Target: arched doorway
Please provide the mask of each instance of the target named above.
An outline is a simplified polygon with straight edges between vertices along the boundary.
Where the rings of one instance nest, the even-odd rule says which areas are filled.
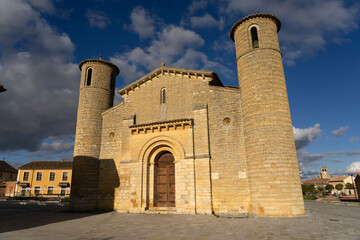
[[[164,152],[159,154],[159,156],[156,162],[155,175],[155,207],[175,207],[175,170],[174,157],[172,153],[168,152]]]

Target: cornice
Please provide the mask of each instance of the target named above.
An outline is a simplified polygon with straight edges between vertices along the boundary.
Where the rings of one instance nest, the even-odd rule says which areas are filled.
[[[185,128],[187,126],[193,127],[193,119],[177,119],[175,120],[156,122],[150,123],[140,124],[129,126],[129,129],[130,127],[132,133],[138,133],[142,132],[147,133],[147,131],[155,132],[153,131],[155,130],[160,130],[158,131],[167,130],[167,131],[171,128],[176,129],[179,127]]]
[[[111,67],[111,69],[112,67],[115,73],[115,76],[117,76],[120,72],[119,68],[114,64],[108,61],[107,61],[100,59],[85,59],[87,60],[83,60],[79,65],[79,69],[81,70],[83,64],[88,63],[94,63],[94,62],[98,63],[102,63],[107,65]]]
[[[281,27],[281,22],[279,18],[275,15],[274,14],[262,13],[257,13],[255,14],[249,15],[241,19],[235,23],[232,27],[230,31],[230,37],[234,42],[234,34],[237,27],[241,24],[247,21],[248,20],[256,18],[267,18],[271,19],[276,23],[277,27],[277,31],[278,33]]]
[[[132,83],[118,91],[119,94],[124,95],[145,83],[150,80],[161,75],[168,74],[182,75],[183,76],[185,75],[189,77],[193,76],[197,78],[201,78],[205,79],[205,77],[208,77],[212,79],[210,82],[212,85],[223,86],[223,85],[216,73],[217,72],[210,71],[194,70],[190,69],[180,68],[162,66],[145,75],[136,81]]]

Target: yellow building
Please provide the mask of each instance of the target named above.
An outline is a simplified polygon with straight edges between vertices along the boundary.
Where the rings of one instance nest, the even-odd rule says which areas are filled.
[[[22,196],[28,196],[61,197],[70,196],[70,187],[72,172],[72,161],[34,161],[20,167],[18,171],[18,179],[17,177],[18,184],[16,187],[16,191],[17,195]]]

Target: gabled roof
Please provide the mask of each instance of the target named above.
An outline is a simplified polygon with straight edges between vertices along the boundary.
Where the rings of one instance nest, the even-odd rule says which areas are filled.
[[[17,173],[17,170],[13,167],[3,160],[1,160],[0,163],[0,172],[4,172]]]
[[[40,169],[72,169],[73,162],[71,161],[33,161],[20,167],[18,168],[21,169],[29,169],[33,170]]]
[[[147,74],[136,81],[130,84],[118,91],[119,94],[123,95],[141,85],[154,78],[160,75],[168,74],[183,75],[181,76],[186,75],[190,77],[193,76],[205,79],[205,77],[210,78],[209,84],[212,85],[219,86],[223,86],[222,82],[221,81],[217,75],[216,72],[210,71],[198,70],[170,67],[162,66],[158,68]]]

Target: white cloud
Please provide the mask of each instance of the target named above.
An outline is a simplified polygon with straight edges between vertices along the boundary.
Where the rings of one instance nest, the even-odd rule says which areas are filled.
[[[86,13],[86,17],[88,21],[90,26],[93,27],[100,29],[105,29],[111,22],[106,13],[102,11],[97,11],[89,9],[87,9]]]
[[[341,127],[338,129],[334,130],[331,132],[335,137],[339,137],[345,134],[349,127],[347,126],[345,127]]]
[[[127,84],[139,77],[143,75],[145,71],[150,71],[160,66],[160,62],[163,61],[169,66],[183,66],[181,64],[186,62],[188,49],[193,49],[201,46],[204,44],[204,40],[199,35],[192,31],[176,26],[170,25],[163,28],[161,32],[159,32],[149,46],[143,49],[139,47],[137,47],[127,52],[121,54],[117,54],[109,59],[116,64],[122,69],[125,69],[119,74],[124,79],[126,84]],[[199,62],[198,66],[204,64],[204,62]]]
[[[342,35],[354,30],[358,29],[357,18],[359,11],[360,4],[345,4],[345,0],[309,0],[305,1],[297,0],[274,0],[270,1],[264,0],[220,0],[221,11],[229,16],[236,16],[239,14],[246,15],[258,12],[266,12],[275,14],[283,21],[282,29],[279,33],[281,46],[283,51],[285,64],[294,65],[295,61],[304,57],[313,55],[320,50],[324,50],[329,42],[342,42]],[[232,21],[237,21],[238,19],[233,18]]]
[[[338,151],[334,152],[314,153],[310,153],[304,149],[299,149],[301,150],[297,150],[297,154],[298,160],[300,165],[304,167],[315,164],[313,163],[320,160],[324,160],[332,162],[344,162],[344,160],[340,158],[335,158],[333,157],[351,156],[360,155],[360,151],[354,150],[356,151]]]
[[[222,36],[220,37],[214,41],[212,49],[215,51],[219,52],[219,53],[223,52],[230,53],[235,53],[235,46],[233,41],[227,36]]]
[[[350,137],[349,140],[349,142],[355,142],[359,141],[359,137]]]
[[[324,159],[327,155],[323,153],[310,153],[307,151],[303,149],[299,149],[301,150],[297,150],[297,153],[298,161],[302,163],[302,166],[308,166],[309,164],[319,160]]]
[[[75,120],[78,95],[78,80],[81,74],[76,64],[71,63],[75,46],[67,34],[56,31],[45,19],[41,17],[40,4],[35,8],[26,1],[2,0],[0,4],[0,50],[1,54],[0,65],[0,72],[1,80],[8,90],[0,95],[0,150],[4,151],[25,149],[36,152],[44,139],[51,135],[58,136],[73,135],[75,127]],[[46,2],[42,2],[42,8],[46,8]]]
[[[39,150],[44,151],[49,154],[54,154],[68,151],[73,149],[74,144],[75,143],[62,140],[58,140],[60,141],[56,141],[49,143],[45,142],[41,143]]]
[[[318,176],[319,172],[320,171],[312,169],[310,170],[306,170],[306,169],[300,162],[299,165],[299,169],[300,177],[302,180],[316,178]]]
[[[154,33],[154,25],[153,27],[154,22],[153,20],[148,14],[145,10],[145,9],[139,6],[139,7],[134,8],[132,12],[130,17],[132,22],[130,26],[131,29],[138,34],[139,34],[140,38],[145,38],[152,37]]]
[[[320,136],[320,135],[322,131],[320,128],[320,124],[318,123],[311,127],[303,129],[298,128],[294,127],[293,128],[294,137],[295,141],[296,149],[299,150],[305,147],[311,142]]]
[[[357,162],[353,162],[347,166],[346,171],[348,173],[354,173],[358,171],[360,171],[360,161],[355,161]]]
[[[55,12],[55,8],[52,1],[50,0],[25,0],[28,2],[34,7],[40,11],[43,12],[49,13],[53,13]]]
[[[208,5],[210,1],[208,0],[196,0],[192,1],[192,2],[188,8],[189,12],[192,13],[193,13],[199,10],[204,10]]]
[[[222,30],[224,26],[224,20],[222,17],[221,19],[217,21],[214,17],[207,13],[206,14],[202,16],[198,16],[190,17],[190,22],[192,27],[195,28],[213,28],[217,26],[218,26],[220,30]]]

